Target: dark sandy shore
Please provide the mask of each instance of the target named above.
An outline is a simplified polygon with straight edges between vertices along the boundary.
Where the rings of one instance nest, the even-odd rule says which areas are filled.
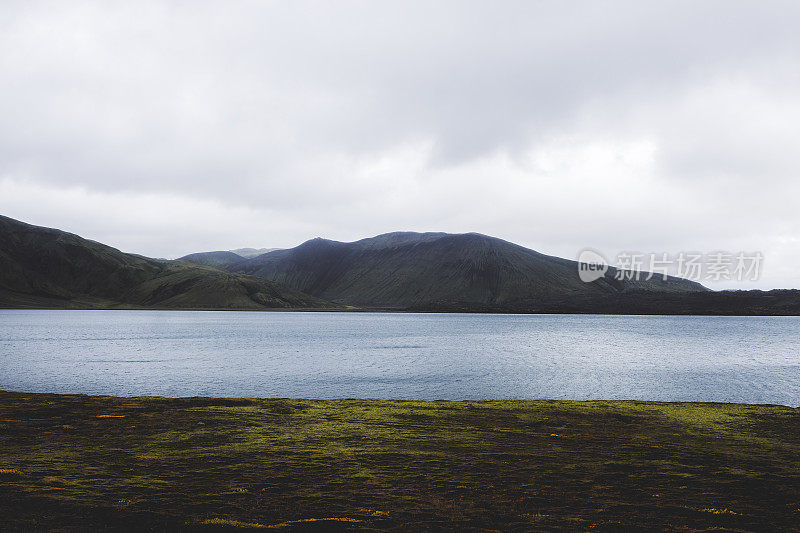
[[[800,529],[800,410],[777,406],[683,403],[534,401],[438,402],[127,398],[0,393],[0,530],[227,530],[237,528],[273,528],[281,530],[566,530],[794,531]]]

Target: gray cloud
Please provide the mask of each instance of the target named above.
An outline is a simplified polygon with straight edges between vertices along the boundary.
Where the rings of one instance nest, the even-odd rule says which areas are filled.
[[[800,259],[795,252],[800,220],[795,208],[800,167],[795,154],[800,133],[800,41],[796,29],[800,6],[793,2],[628,2],[386,2],[261,2],[5,3],[0,25],[0,211],[32,222],[62,226],[140,253],[169,256],[214,247],[290,245],[317,234],[346,239],[402,228],[493,233],[547,252],[571,256],[580,247],[677,251],[681,249],[762,249],[786,264]],[[787,267],[767,272],[760,286],[800,286],[800,279]],[[176,225],[159,214],[170,207],[183,218]],[[113,214],[98,204],[117,206]]]

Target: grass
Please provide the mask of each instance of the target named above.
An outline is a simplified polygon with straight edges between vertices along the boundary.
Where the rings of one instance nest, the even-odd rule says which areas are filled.
[[[0,393],[0,530],[60,530],[131,529],[219,531],[265,529],[285,531],[376,530],[572,530],[609,531],[664,530],[791,531],[800,525],[800,411],[788,407],[729,404],[537,401],[432,402],[341,400],[123,398]]]

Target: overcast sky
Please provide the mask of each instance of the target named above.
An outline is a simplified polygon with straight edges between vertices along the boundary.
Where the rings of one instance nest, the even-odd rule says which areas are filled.
[[[12,2],[0,5],[0,213],[35,224],[56,227],[136,253],[170,258],[196,251],[245,247],[289,247],[316,236],[347,241],[395,230],[477,232],[501,237],[546,253],[572,258],[585,246],[605,252],[760,251],[766,257],[760,282],[726,284],[735,288],[800,286],[800,2],[645,2],[430,2],[245,2]]]

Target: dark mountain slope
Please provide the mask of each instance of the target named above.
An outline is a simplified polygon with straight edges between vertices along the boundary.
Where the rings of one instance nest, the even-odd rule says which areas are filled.
[[[577,262],[544,255],[509,242],[479,234],[410,233],[410,232],[387,234],[350,243],[314,239],[292,249],[275,251],[231,266],[235,271],[258,276],[325,299],[364,307],[441,310],[527,310],[572,304],[579,307],[590,301],[626,291],[639,290],[673,293],[682,293],[707,290],[699,284],[675,278],[664,281],[657,277],[649,281],[622,281],[614,279],[615,270],[611,269],[605,277],[592,283],[584,283],[578,278]]]
[[[78,307],[240,308],[250,309],[307,307],[322,308],[332,304],[264,280],[181,261],[163,261],[125,253],[105,245],[59,230],[33,226],[0,215],[0,307]]]

